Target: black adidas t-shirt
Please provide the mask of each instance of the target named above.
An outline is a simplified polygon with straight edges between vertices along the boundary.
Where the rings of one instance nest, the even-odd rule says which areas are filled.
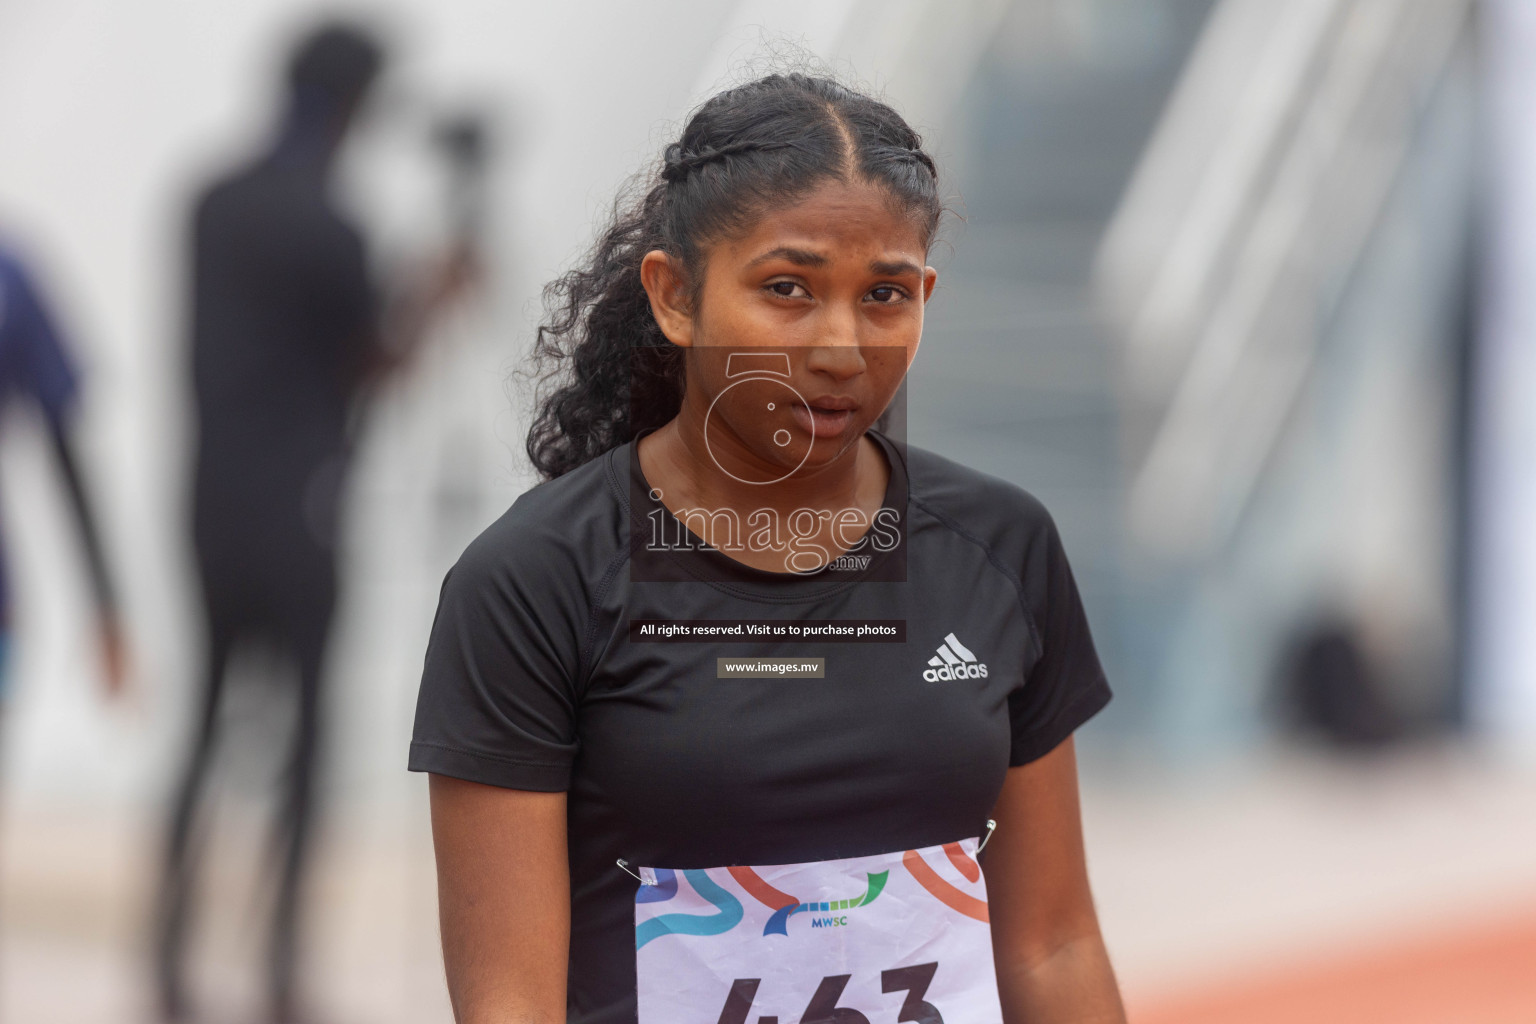
[[[804,575],[759,571],[701,543],[632,558],[631,543],[665,525],[684,538],[698,539],[648,494],[632,442],[527,493],[468,547],[444,583],[426,657],[409,768],[523,790],[567,791],[572,914],[568,1020],[574,1024],[634,1024],[635,1014],[634,880],[614,862],[682,869],[820,861],[926,847],[982,834],[1008,768],[1046,755],[1111,698],[1057,531],[1044,506],[1020,488],[873,432],[893,469],[885,501],[901,539]],[[741,677],[723,659],[820,659],[818,678]],[[668,624],[690,624],[691,635],[666,637]],[[777,624],[802,636],[748,632]],[[853,635],[862,623],[875,642]]]

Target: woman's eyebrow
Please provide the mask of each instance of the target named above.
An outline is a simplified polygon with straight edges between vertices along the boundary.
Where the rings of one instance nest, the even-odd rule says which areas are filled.
[[[895,276],[912,275],[921,276],[922,268],[915,263],[905,260],[886,261],[876,260],[870,262],[869,267],[872,273],[882,276]]]
[[[821,268],[828,265],[830,261],[826,256],[806,250],[789,247],[777,247],[762,254],[751,261],[747,266],[752,267],[775,260],[782,260],[800,266]]]

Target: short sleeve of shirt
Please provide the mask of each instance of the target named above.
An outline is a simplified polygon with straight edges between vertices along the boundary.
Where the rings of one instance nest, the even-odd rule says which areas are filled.
[[[1041,650],[1039,659],[1028,672],[1023,686],[1013,692],[1010,698],[1012,733],[1010,766],[1020,766],[1048,754],[1109,703],[1112,694],[1096,652],[1083,605],[1055,523],[1042,506],[1034,504],[1039,522],[1022,578],[1029,612],[1036,627]]]
[[[23,393],[35,399],[51,420],[61,419],[75,399],[78,389],[78,373],[63,344],[50,315],[23,269],[0,254],[0,374],[6,391]]]
[[[581,637],[586,615],[580,581],[559,544],[524,535],[510,513],[474,541],[445,577],[428,643],[409,757],[409,768],[514,789],[553,792],[568,789],[577,746],[575,721]]]

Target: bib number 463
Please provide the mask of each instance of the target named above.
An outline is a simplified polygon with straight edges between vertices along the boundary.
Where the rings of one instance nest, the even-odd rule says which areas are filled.
[[[883,971],[881,975],[883,993],[905,992],[906,996],[896,1019],[896,1024],[945,1024],[937,1008],[923,999],[937,969],[936,962]],[[836,1005],[851,977],[846,975],[824,976],[800,1018],[800,1024],[876,1024],[858,1010]],[[735,979],[717,1024],[746,1024],[760,983],[760,979]],[[758,1017],[756,1024],[780,1024],[776,1016]]]

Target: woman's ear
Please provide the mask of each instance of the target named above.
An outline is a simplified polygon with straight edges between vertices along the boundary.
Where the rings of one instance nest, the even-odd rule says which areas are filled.
[[[691,347],[693,319],[687,301],[686,281],[677,260],[660,250],[652,250],[644,256],[640,269],[642,284],[648,296],[653,315],[662,332],[673,344],[683,347]]]
[[[932,266],[925,266],[923,271],[922,300],[924,307],[930,301],[936,285],[937,277],[937,272]],[[912,344],[907,356],[908,367],[909,371],[921,342],[922,331],[919,331]]]

